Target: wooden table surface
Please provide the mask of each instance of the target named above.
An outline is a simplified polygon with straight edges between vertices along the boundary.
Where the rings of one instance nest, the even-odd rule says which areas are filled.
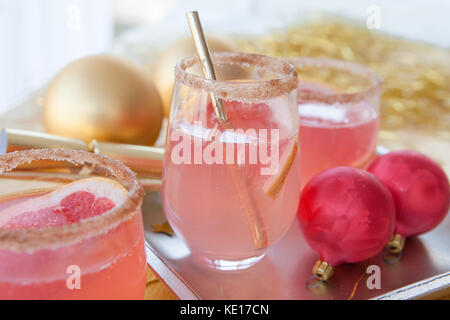
[[[448,130],[439,132],[433,131],[422,131],[411,129],[404,129],[393,132],[380,131],[380,144],[390,149],[413,149],[423,152],[431,157],[442,165],[448,176],[450,176],[450,127]],[[0,128],[13,128],[31,130],[43,131],[41,107],[36,102],[39,92],[25,102],[0,117]],[[178,299],[175,295],[157,276],[149,267],[147,274],[147,287],[145,299],[152,300],[167,300]]]

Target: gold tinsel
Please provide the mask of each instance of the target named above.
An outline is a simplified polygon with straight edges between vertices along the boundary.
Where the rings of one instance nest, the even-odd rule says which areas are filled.
[[[381,128],[388,131],[407,128],[422,129],[431,129],[440,132],[445,138],[449,138],[450,122],[450,50],[433,46],[392,37],[378,32],[371,31],[363,26],[346,21],[326,19],[294,26],[287,29],[273,32],[254,38],[239,38],[235,39],[243,51],[283,57],[306,56],[336,58],[360,63],[377,72],[383,78],[383,91],[381,111]]]

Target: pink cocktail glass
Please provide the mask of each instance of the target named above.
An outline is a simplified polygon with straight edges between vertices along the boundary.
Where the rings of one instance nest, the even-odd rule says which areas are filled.
[[[0,157],[0,299],[140,299],[144,297],[146,278],[146,259],[144,245],[144,234],[140,207],[144,193],[134,173],[121,163],[104,156],[82,151],[41,149],[8,153]],[[56,203],[52,202],[64,188],[80,189],[75,192],[65,191],[68,195]],[[81,184],[73,185],[82,181],[86,172],[90,178]]]
[[[300,154],[301,178],[302,186],[312,177],[323,170],[338,166],[351,166],[361,168],[366,167],[373,157],[377,143],[379,124],[381,85],[381,80],[375,73],[358,64],[333,59],[300,57],[289,60],[299,72],[298,101],[298,107],[300,123]]]
[[[216,81],[203,79],[190,71],[199,63],[195,57],[183,60],[176,66],[176,83],[173,95],[165,153],[162,190],[163,207],[167,218],[174,230],[185,242],[197,260],[213,268],[224,270],[244,269],[258,262],[264,255],[266,248],[281,238],[293,221],[299,201],[298,126],[296,103],[297,74],[292,66],[284,60],[263,56],[238,53],[215,53],[213,59],[218,75],[229,75]],[[223,100],[228,117],[227,125],[219,122],[211,102],[211,95]]]

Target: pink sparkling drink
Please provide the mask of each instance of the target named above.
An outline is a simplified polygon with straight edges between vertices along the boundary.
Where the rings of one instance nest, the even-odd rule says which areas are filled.
[[[143,191],[132,171],[117,161],[101,156],[79,151],[46,149],[9,153],[0,157],[0,172],[9,171],[26,162],[52,159],[59,161],[68,160],[77,165],[92,164],[97,165],[98,173],[107,172],[111,175],[106,179],[98,176],[68,183],[61,177],[57,179],[46,178],[42,179],[43,175],[28,171],[12,171],[0,179],[1,190],[0,195],[0,299],[140,299],[144,298],[146,275],[146,259],[144,245],[144,236],[140,206],[143,195]],[[15,195],[9,197],[7,188]]]
[[[298,58],[291,61],[298,70],[300,77],[298,92],[298,107],[300,123],[301,179],[302,186],[316,174],[326,169],[338,166],[351,166],[364,169],[372,159],[377,145],[379,125],[379,104],[381,88],[381,82],[376,74],[357,64],[328,59],[312,58]]]
[[[202,263],[219,270],[232,270],[248,268],[262,258],[266,248],[282,237],[293,221],[299,201],[298,128],[295,106],[295,97],[297,82],[295,71],[289,64],[278,59],[254,55],[221,53],[214,55],[215,63],[235,68],[235,72],[246,75],[248,79],[208,82],[189,73],[185,70],[195,64],[195,59],[185,59],[177,66],[177,82],[173,97],[164,163],[162,192],[163,206],[168,220],[175,231],[186,243],[194,257]],[[219,96],[225,93],[223,100],[228,117],[228,128],[224,128],[216,117],[210,97],[211,92]],[[265,242],[261,248],[255,244],[255,235],[251,225],[253,221],[265,236]],[[270,86],[267,81],[252,76],[270,74],[275,78]],[[182,164],[178,158],[183,142],[186,146],[181,153],[185,160]],[[270,89],[262,99],[263,87]],[[260,152],[266,152],[269,157],[263,158]],[[249,216],[254,208],[256,216]],[[208,158],[208,154],[215,160]],[[274,160],[275,164],[267,160]]]

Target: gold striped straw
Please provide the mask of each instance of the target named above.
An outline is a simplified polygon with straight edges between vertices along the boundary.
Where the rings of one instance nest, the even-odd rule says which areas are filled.
[[[240,174],[235,166],[231,165],[227,165],[235,185],[239,197],[244,209],[255,248],[260,250],[268,246],[268,237],[264,221],[255,204],[247,187],[245,178]],[[216,80],[216,76],[209,49],[204,35],[199,16],[197,11],[191,11],[186,14],[191,33],[194,41],[199,60],[205,79]],[[211,91],[211,98],[215,113],[223,129],[225,130],[230,128],[230,126],[225,108],[222,99],[218,98]]]

